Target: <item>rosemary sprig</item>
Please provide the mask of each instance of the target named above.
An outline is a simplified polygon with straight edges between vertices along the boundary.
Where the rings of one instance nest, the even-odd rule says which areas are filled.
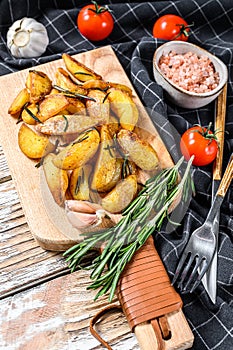
[[[65,89],[57,85],[53,85],[53,87],[64,94],[65,96],[73,98],[81,98],[93,101],[93,102],[97,102],[96,101],[94,98],[81,94],[71,91],[67,89]]]
[[[63,132],[66,132],[68,128],[69,125],[67,117],[64,115],[61,116],[64,118],[65,122],[65,126]]]
[[[83,241],[67,250],[64,254],[72,272],[78,267],[88,251],[101,246],[104,247],[101,254],[93,260],[90,268],[92,271],[90,278],[94,281],[89,285],[88,289],[100,289],[96,295],[95,300],[102,295],[109,292],[109,301],[112,301],[121,274],[126,264],[130,261],[134,254],[146,241],[151,234],[156,230],[160,230],[164,219],[168,217],[169,208],[173,204],[175,200],[181,196],[187,200],[192,190],[192,186],[190,178],[190,169],[192,162],[192,157],[188,162],[180,183],[179,180],[179,171],[185,159],[181,158],[178,163],[171,168],[166,169],[149,179],[137,197],[123,212],[121,220],[113,227],[96,232],[85,233],[85,237]]]
[[[38,117],[34,115],[32,111],[26,106],[24,108],[29,115],[36,121],[39,123],[43,123],[42,122]]]

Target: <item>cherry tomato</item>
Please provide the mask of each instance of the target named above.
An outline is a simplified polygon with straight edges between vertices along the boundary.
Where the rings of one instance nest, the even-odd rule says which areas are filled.
[[[189,160],[192,155],[194,155],[193,165],[200,166],[204,166],[210,164],[216,157],[218,150],[218,144],[216,140],[216,134],[210,130],[211,123],[208,128],[204,128],[198,125],[192,127],[186,131],[184,133],[181,138],[180,147],[182,153],[186,160]]]
[[[78,15],[77,20],[77,25],[79,30],[83,36],[92,41],[97,41],[102,40],[109,36],[113,29],[114,23],[113,17],[109,11],[106,7],[99,6],[95,1],[92,1],[93,4],[88,5],[82,8]]]
[[[165,15],[160,17],[155,23],[153,27],[153,36],[160,39],[167,40],[176,40],[187,41],[190,33],[190,27],[184,19],[183,19],[179,16],[171,14],[167,14]]]

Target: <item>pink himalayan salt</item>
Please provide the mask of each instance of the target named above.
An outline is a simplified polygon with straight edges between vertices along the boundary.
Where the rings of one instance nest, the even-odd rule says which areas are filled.
[[[210,59],[206,56],[198,56],[192,52],[188,52],[184,54],[177,54],[173,51],[172,51],[165,55],[162,55],[159,61],[158,65],[163,74],[175,84],[184,89],[191,92],[200,93],[210,92],[218,86],[219,82],[219,74],[215,70],[213,64]]]

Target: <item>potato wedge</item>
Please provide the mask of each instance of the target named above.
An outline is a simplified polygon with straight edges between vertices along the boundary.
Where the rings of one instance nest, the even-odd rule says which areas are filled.
[[[45,97],[41,102],[39,107],[40,113],[39,119],[43,122],[55,115],[56,115],[61,111],[65,109],[69,106],[69,102],[67,98],[63,95],[61,94],[53,94]]]
[[[94,170],[91,186],[92,190],[95,190],[99,192],[105,192],[111,190],[115,186],[121,175],[119,166],[119,162],[117,162],[115,146],[107,125],[102,125],[100,132],[100,142],[99,151],[97,159]],[[119,175],[116,177],[116,173]]]
[[[77,79],[82,82],[84,82],[90,80],[95,80],[102,79],[102,77],[91,69],[85,66],[85,65],[78,61],[76,59],[65,53],[63,53],[62,57],[64,61],[66,67],[69,72]]]
[[[91,117],[96,118],[103,117],[103,118],[107,124],[109,120],[110,106],[108,99],[106,97],[106,93],[102,91],[98,90],[90,90],[88,93],[88,97],[91,97],[95,99],[95,101],[89,100],[86,101],[86,105],[88,113]]]
[[[67,172],[65,170],[58,168],[53,164],[53,160],[56,154],[50,153],[44,158],[43,164],[43,168],[45,176],[48,186],[55,201],[59,206],[63,205],[66,198],[66,192],[68,188],[69,183],[68,176]]]
[[[14,115],[22,111],[22,110],[26,103],[27,103],[30,101],[30,97],[29,93],[26,88],[24,88],[19,92],[11,104],[8,110],[8,113],[12,115]]]
[[[110,133],[112,136],[112,138],[116,135],[119,130],[120,132],[121,127],[120,126],[119,120],[116,116],[110,115],[109,119],[108,128],[110,132]]]
[[[83,88],[88,89],[99,89],[104,91],[105,90],[109,88],[109,84],[106,82],[102,80],[98,79],[94,80],[89,80],[83,83]]]
[[[73,198],[73,199],[80,200],[89,200],[90,196],[89,179],[92,168],[90,164],[85,164],[84,166],[74,169],[70,177],[69,186],[70,192]]]
[[[135,197],[137,193],[137,179],[136,175],[131,175],[126,178],[117,183],[117,184],[102,200],[102,207],[106,210],[112,213],[119,213],[123,211],[131,202]]]
[[[66,108],[66,109],[68,112],[68,114],[75,114],[82,115],[86,115],[86,108],[85,104],[81,101],[75,98],[71,98],[67,97],[69,104]],[[63,114],[65,113],[61,113],[59,114]]]
[[[48,94],[49,94],[52,88],[52,83],[48,76],[43,72],[34,70],[30,70],[28,74],[26,82],[26,86],[28,89],[30,93],[30,102],[33,103],[39,102],[42,99]]]
[[[39,159],[47,154],[51,152],[55,149],[55,145],[50,142],[48,137],[44,135],[40,135],[38,134],[33,130],[25,124],[23,123],[20,127],[18,134],[18,143],[21,150],[27,157],[34,159]]]
[[[43,124],[39,124],[36,126],[36,130],[44,134],[51,135],[63,135],[80,133],[95,126],[100,125],[104,122],[103,118],[92,118],[87,116],[75,114],[73,115],[57,115],[48,119]]]
[[[130,96],[132,97],[132,89],[126,85],[112,82],[108,82],[109,87],[119,89],[125,92]]]
[[[137,134],[130,131],[122,129],[117,135],[117,140],[124,152],[124,153],[128,155],[130,160],[131,160],[140,168],[144,170],[149,171],[155,170],[159,166],[159,162],[157,154],[153,147],[146,141],[139,138]]]
[[[29,105],[24,107],[24,108],[21,115],[22,120],[27,124],[34,125],[38,122],[39,122],[39,118],[38,114],[39,108],[38,110],[38,105],[34,103],[33,103]]]
[[[114,88],[110,88],[107,92],[108,94],[108,98],[111,104],[110,105],[111,108],[116,114],[119,118],[121,126],[125,129],[132,131],[137,123],[139,115],[137,107],[133,100],[129,95],[128,93],[119,89]]]
[[[87,89],[82,86],[75,83],[74,83],[70,77],[68,72],[62,68],[58,68],[55,75],[56,81],[56,85],[66,90],[80,94],[85,95],[87,95]]]
[[[77,139],[70,145],[64,148],[61,152],[57,154],[53,161],[54,165],[65,170],[72,170],[82,166],[90,160],[95,154],[99,146],[100,138],[98,131],[95,129],[91,129],[79,135]]]

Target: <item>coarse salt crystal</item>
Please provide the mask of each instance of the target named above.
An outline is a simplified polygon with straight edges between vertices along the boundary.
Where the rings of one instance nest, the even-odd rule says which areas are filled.
[[[170,51],[167,55],[162,55],[159,61],[158,65],[164,75],[174,83],[186,90],[193,92],[200,93],[210,91],[217,87],[219,83],[219,74],[215,71],[214,66],[210,59],[206,56],[201,56],[199,57],[195,54],[191,52],[188,52],[184,54],[177,54],[173,51]]]

